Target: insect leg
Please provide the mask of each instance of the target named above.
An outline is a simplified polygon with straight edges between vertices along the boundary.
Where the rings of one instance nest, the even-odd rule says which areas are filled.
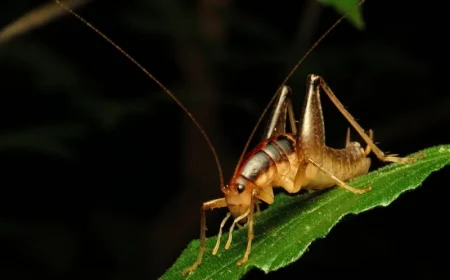
[[[364,140],[370,148],[381,161],[390,162],[407,163],[414,162],[417,158],[410,158],[398,157],[395,155],[386,155],[373,141],[369,135],[367,135],[363,128],[358,124],[351,114],[347,111],[328,86],[322,77],[312,74],[308,76],[308,80],[315,85],[319,85],[324,90],[327,95],[337,108],[350,123],[353,127],[360,135]]]
[[[297,150],[300,160],[308,157],[321,164],[323,163],[323,156],[325,145],[325,132],[321,103],[319,93],[320,84],[313,79],[307,79],[307,91],[303,105],[302,115],[298,126],[299,133],[297,135]]]
[[[345,147],[348,147],[350,144],[350,129],[348,126],[346,137],[346,143]]]
[[[310,181],[315,179],[319,171],[331,178],[335,183],[342,187],[355,193],[360,193],[364,191],[354,189],[346,184],[328,169],[323,167],[326,164],[330,165],[330,162],[325,162],[332,160],[330,157],[326,158],[325,131],[323,116],[320,97],[320,77],[313,75],[309,75],[307,82],[307,89],[300,122],[298,128],[299,132],[297,135],[296,144],[298,159],[301,164],[295,177],[293,191],[295,192],[300,190],[302,186],[306,186]],[[346,146],[351,146],[349,131],[347,131]]]
[[[247,217],[253,210],[251,210],[253,207],[253,203],[248,210],[245,213],[238,217],[234,220],[232,225],[230,228],[229,233],[229,237],[225,246],[225,249],[229,249],[230,246],[232,241],[232,233],[236,224],[241,220]]]
[[[232,213],[228,212],[222,222],[220,226],[218,235],[216,244],[213,250],[212,254],[215,255],[217,253],[220,243],[221,236],[222,234],[222,230],[226,222],[229,218],[232,215],[230,214]]]
[[[196,262],[190,267],[185,269],[182,274],[184,276],[188,273],[189,273],[195,270],[201,263],[203,254],[205,249],[206,235],[206,220],[205,213],[207,210],[211,210],[216,208],[220,208],[227,207],[226,201],[225,198],[219,198],[221,199],[217,199],[209,201],[203,203],[201,209],[201,225],[200,232],[201,230],[200,237],[200,247],[198,256]]]
[[[257,198],[255,203],[256,205],[256,211],[255,216],[259,216],[259,215],[261,211],[260,206],[260,202]]]
[[[370,151],[371,153],[371,149],[370,145],[367,144],[366,148],[364,152],[366,156],[369,155]],[[372,141],[373,141],[374,137],[373,139],[373,130],[371,129],[369,129],[369,136]]]
[[[307,91],[303,105],[302,113],[298,125],[298,132],[296,136],[296,149],[299,161],[301,165],[297,171],[294,181],[294,185],[291,192],[298,192],[301,188],[303,186],[307,185],[309,181],[315,177],[318,171],[318,168],[307,160],[308,158],[322,166],[324,158],[325,141],[324,124],[321,104],[319,94],[320,84],[308,78],[307,83]]]
[[[290,98],[291,94],[291,90],[288,86],[283,86],[281,90],[278,98],[274,106],[263,134],[262,141],[278,134],[286,133],[286,118],[287,112],[289,115],[289,119],[291,127],[292,133],[296,134],[297,132],[291,100]]]
[[[248,218],[248,239],[246,251],[243,258],[242,259],[238,261],[237,265],[240,265],[244,263],[248,260],[249,255],[251,251],[251,244],[254,237],[253,228],[254,209],[256,201],[257,201],[256,196],[256,191],[254,190],[252,194],[250,209],[250,212]]]

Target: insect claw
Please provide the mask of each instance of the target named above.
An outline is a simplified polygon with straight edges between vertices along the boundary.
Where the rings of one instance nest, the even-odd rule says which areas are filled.
[[[197,260],[192,266],[186,269],[182,272],[182,276],[185,276],[190,273],[194,271],[195,271],[199,264],[199,263]]]
[[[370,191],[372,189],[370,188],[372,187],[368,186],[361,189],[357,189],[353,188],[349,191],[353,191],[351,192],[358,194],[362,194],[366,192],[366,191]]]
[[[425,158],[426,156],[426,154],[425,153],[421,153],[419,154],[414,156],[413,158],[417,159],[421,158]]]
[[[412,163],[416,161],[418,157],[419,156],[412,157],[406,158],[408,157],[397,157],[397,154],[391,154],[386,156],[385,156],[383,160],[384,161],[392,162],[397,163]]]
[[[247,256],[244,256],[242,259],[237,262],[238,267],[239,266],[246,262],[247,262],[248,258]]]

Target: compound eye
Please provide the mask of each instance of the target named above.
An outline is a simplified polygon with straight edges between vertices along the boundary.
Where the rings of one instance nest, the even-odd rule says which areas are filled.
[[[243,192],[245,190],[245,186],[242,184],[238,184],[237,186],[237,190],[239,194]]]

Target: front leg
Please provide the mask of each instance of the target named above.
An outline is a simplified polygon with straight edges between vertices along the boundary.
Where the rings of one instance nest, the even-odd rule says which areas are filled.
[[[203,203],[201,209],[201,215],[200,238],[200,247],[198,256],[194,264],[183,271],[182,274],[184,276],[189,273],[192,272],[197,269],[198,265],[200,265],[202,261],[202,257],[205,250],[206,236],[206,222],[205,211],[210,210],[217,208],[222,208],[227,206],[225,198],[220,198]]]
[[[251,247],[252,241],[254,237],[253,227],[254,213],[254,209],[256,200],[256,194],[255,190],[253,190],[252,197],[251,201],[250,212],[248,216],[248,239],[246,251],[243,258],[242,259],[238,261],[237,265],[239,266],[247,261],[251,251]]]

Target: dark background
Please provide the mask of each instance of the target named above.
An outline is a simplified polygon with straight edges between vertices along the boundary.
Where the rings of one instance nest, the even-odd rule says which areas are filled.
[[[0,279],[154,279],[163,274],[192,239],[198,238],[199,210],[201,202],[222,196],[212,155],[198,130],[179,108],[149,79],[98,36],[72,16],[66,16],[0,46],[0,158],[2,162],[0,206]],[[132,55],[176,94],[203,126],[215,145],[224,169],[225,180],[230,177],[244,145],[259,115],[290,69],[307,49],[339,16],[333,8],[321,6],[314,1],[167,1],[95,1],[79,9],[80,13]],[[366,29],[362,32],[344,20],[308,58],[288,83],[294,91],[294,107],[299,113],[304,96],[307,73],[320,74],[363,127],[374,129],[376,140],[385,151],[405,155],[435,145],[449,143],[450,101],[447,92],[447,37],[446,10],[436,2],[429,4],[395,1],[368,1],[362,7]],[[327,238],[314,242],[307,253],[296,263],[266,276],[256,269],[247,275],[247,279],[292,277],[305,279],[313,277],[380,278],[409,277],[413,279],[449,279],[447,211],[449,170],[445,168],[429,177],[417,190],[404,194],[390,206],[347,218],[333,229]],[[347,123],[325,97],[323,101],[328,146],[343,147]],[[0,4],[1,25],[5,26],[43,1],[19,0]],[[215,211],[208,215],[209,234],[215,234],[225,211]],[[382,165],[374,158],[374,169]]]

